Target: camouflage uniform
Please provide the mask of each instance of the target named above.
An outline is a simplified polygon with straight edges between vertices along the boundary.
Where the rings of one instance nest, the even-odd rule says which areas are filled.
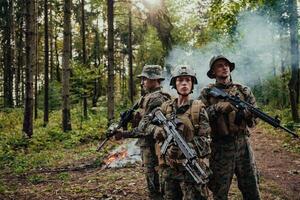
[[[238,84],[230,82],[226,84],[218,83],[208,85],[208,87],[204,88],[201,93],[200,98],[207,107],[207,113],[208,113],[212,130],[212,140],[211,147],[212,151],[210,159],[210,166],[213,172],[209,185],[209,187],[212,191],[215,200],[224,200],[228,199],[228,193],[234,173],[237,177],[238,187],[241,191],[243,195],[243,199],[255,200],[260,199],[257,171],[252,150],[248,138],[250,134],[249,128],[256,126],[256,119],[251,114],[246,117],[245,113],[234,110],[228,113],[223,113],[217,108],[218,102],[223,102],[224,100],[216,98],[208,94],[209,88],[216,87],[223,90],[230,95],[238,95],[243,100],[255,106],[256,106],[255,98],[248,87]],[[234,63],[232,63],[222,56],[218,56],[213,58],[210,64],[210,71],[206,74],[211,78],[215,78],[212,72],[212,68],[215,61],[219,59],[223,59],[229,62],[231,72],[234,68]],[[241,119],[238,126],[235,119]]]
[[[206,158],[210,152],[209,144],[210,140],[209,138],[210,128],[207,114],[205,110],[205,106],[200,100],[190,100],[186,104],[179,107],[177,105],[178,98],[167,101],[161,105],[161,109],[167,118],[172,118],[176,117],[182,124],[178,127],[178,131],[182,134],[187,143],[198,152],[196,143],[201,143],[201,147],[206,146],[205,153],[200,156],[199,163],[202,165],[207,165],[208,160]],[[178,148],[179,155],[173,157],[169,151],[175,145],[171,145],[165,157],[162,157],[160,153],[160,146],[164,143],[161,141],[156,143],[156,151],[159,158],[160,174],[161,181],[164,192],[164,199],[171,200],[175,200],[182,199],[186,200],[207,199],[208,191],[206,185],[197,185],[194,180],[182,164],[184,157]],[[175,83],[173,78],[171,80],[171,86]],[[197,80],[194,76],[194,84]]]
[[[162,92],[160,87],[154,89],[145,91],[145,95],[141,98],[139,111],[142,118],[138,126],[134,131],[143,136],[138,139],[137,145],[140,146],[143,165],[145,168],[146,177],[148,190],[149,190],[149,195],[151,199],[162,199],[160,192],[159,176],[156,168],[158,165],[158,161],[157,157],[155,153],[155,141],[152,134],[155,126],[151,124],[149,118],[146,116],[155,108],[161,106],[162,103],[169,99],[170,99],[170,95]],[[142,74],[138,77],[145,77],[151,79],[158,79],[163,80],[162,76],[161,67],[157,65],[146,65],[143,69]]]

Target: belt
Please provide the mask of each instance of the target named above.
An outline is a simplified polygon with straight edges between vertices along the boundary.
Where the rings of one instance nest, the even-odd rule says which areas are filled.
[[[213,136],[212,139],[213,142],[232,142],[237,140],[241,138],[245,138],[247,135],[243,133],[243,134],[228,135],[224,136]]]

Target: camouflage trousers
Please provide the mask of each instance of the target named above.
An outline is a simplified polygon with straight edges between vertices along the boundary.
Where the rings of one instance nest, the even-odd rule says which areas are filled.
[[[166,166],[167,167],[160,168],[160,177],[161,187],[163,187],[164,195],[164,199],[167,200],[205,200],[207,199],[208,191],[206,185],[197,185],[190,175],[183,169],[179,171],[176,169]]]
[[[237,176],[238,187],[242,193],[243,199],[248,200],[259,200],[260,198],[259,190],[258,185],[258,176],[254,158],[252,150],[247,136],[242,135],[244,136],[233,137],[226,141],[227,138],[223,140],[220,139],[218,140],[213,139],[211,144],[212,150],[210,161],[210,166],[213,173],[209,183],[209,187],[213,193],[214,200],[228,200],[228,194],[234,173]]]
[[[157,200],[162,199],[162,196],[160,191],[159,176],[157,171],[156,168],[158,165],[158,160],[156,155],[155,152],[154,146],[141,146],[141,155],[145,172],[147,184],[148,192],[149,190],[149,195],[150,199]]]

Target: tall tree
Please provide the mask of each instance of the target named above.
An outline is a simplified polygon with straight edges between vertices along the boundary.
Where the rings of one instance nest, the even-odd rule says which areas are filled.
[[[38,7],[39,5],[37,1],[36,0],[35,11],[35,16],[36,16],[34,24],[36,24],[35,26],[36,40],[36,44],[35,49],[36,53],[35,60],[35,72],[34,95],[34,119],[37,119],[38,117],[38,87],[39,71],[39,48],[38,50],[39,41],[40,37],[39,39],[38,22],[37,23],[38,12]]]
[[[44,63],[44,90],[45,88],[44,95],[44,126],[46,126],[49,120],[49,44],[48,25],[48,0],[44,0]]]
[[[299,55],[298,34],[298,28],[297,7],[297,1],[295,0],[289,0],[288,3],[289,7],[288,10],[289,16],[290,32],[291,52],[291,66],[292,70],[291,78],[289,82],[290,99],[292,115],[293,119],[295,122],[299,122],[299,118],[297,101],[299,93],[298,89],[299,79]]]
[[[81,28],[82,48],[83,64],[86,68],[87,66],[87,61],[86,46],[86,42],[85,25],[85,12],[84,7],[85,3],[84,1],[86,0],[81,0],[81,12],[82,16],[81,17]],[[86,87],[86,83],[84,83],[83,88],[84,88],[83,101],[83,108],[84,118],[87,118],[87,96]]]
[[[3,32],[2,30],[3,38],[3,52],[4,74],[4,105],[6,107],[13,107],[14,103],[13,102],[13,66],[12,45],[12,26],[13,20],[12,22],[13,10],[13,1],[11,0],[3,0],[1,4],[1,9],[2,13],[1,14],[4,19],[3,24]]]
[[[101,77],[99,76],[100,72],[100,64],[101,60],[100,53],[100,36],[98,30],[98,28],[94,27],[95,37],[93,49],[93,56],[95,69],[97,69],[97,71],[98,77],[94,79],[94,86],[93,95],[92,104],[94,108],[95,106],[96,108],[98,99],[100,96],[100,91]]]
[[[56,80],[59,82],[61,82],[61,77],[59,67],[60,66],[59,59],[58,44],[58,34],[59,33],[55,32],[54,40],[55,50],[56,64],[55,68],[56,66]]]
[[[53,13],[52,15],[53,11],[53,5],[51,0],[49,3],[48,1],[49,13],[49,35],[50,51],[50,80],[52,81],[54,78],[53,71],[54,63],[53,46]]]
[[[70,54],[71,46],[71,42],[70,44],[71,36],[71,8],[72,4],[71,0],[65,0],[64,3],[64,23],[63,27],[64,31],[63,36],[63,54],[62,63],[63,61],[62,68],[63,73],[62,82],[62,101],[63,99],[62,106],[62,121],[63,131],[65,132],[72,129],[71,126],[70,102],[70,82],[69,84],[70,78],[70,62],[71,52]]]
[[[107,35],[108,55],[108,74],[107,93],[107,99],[108,115],[108,119],[110,123],[114,118],[114,0],[107,0],[107,17],[108,31]]]
[[[153,5],[150,4],[152,3],[148,3],[144,0],[144,4],[150,11],[152,8],[152,12],[148,12],[147,15],[147,20],[149,24],[156,28],[159,38],[162,43],[163,47],[166,52],[167,55],[172,48],[173,43],[174,41],[171,32],[173,28],[170,17],[169,17],[167,8],[164,0],[161,0],[159,4],[161,5],[156,5],[157,9],[156,8],[154,12]]]
[[[129,4],[130,8],[129,9],[128,29],[128,57],[129,75],[129,90],[130,100],[132,104],[134,100],[134,89],[133,72],[133,60],[132,43],[132,17],[131,4]]]
[[[24,113],[23,130],[27,135],[30,139],[33,133],[33,71],[35,67],[36,57],[36,31],[35,27],[36,17],[35,7],[36,1],[34,0],[30,0],[32,1],[29,1],[25,4],[26,8],[26,75],[25,80],[26,78],[25,87],[25,108]]]
[[[16,9],[17,7],[16,16],[16,22],[17,26],[16,37],[16,62],[15,81],[15,98],[16,106],[19,106],[22,101],[23,103],[23,99],[20,98],[20,83],[22,79],[21,80],[22,71],[24,64],[24,27],[23,29],[24,23],[24,14],[26,9],[23,2],[19,1],[17,4]]]

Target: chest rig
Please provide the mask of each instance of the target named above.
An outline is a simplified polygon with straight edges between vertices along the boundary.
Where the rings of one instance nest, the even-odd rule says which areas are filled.
[[[229,135],[231,136],[243,134],[247,134],[248,133],[247,129],[247,125],[243,117],[243,111],[239,110],[238,111],[234,111],[229,113],[217,113],[217,116],[215,120],[210,122],[211,123],[212,131],[212,135],[215,136],[225,136]],[[231,84],[227,86],[223,85],[214,84],[210,86],[212,87],[216,87],[223,90],[223,91],[232,96],[236,96],[242,100],[244,101],[248,101],[249,94],[249,90],[245,87],[239,84]],[[217,104],[215,103],[226,101],[223,99],[219,99],[212,96],[209,96],[209,97],[208,101],[210,105]]]
[[[189,103],[180,107],[177,107],[177,102],[178,101],[174,100],[169,103],[162,106],[162,110],[165,114],[168,119],[178,119],[179,123],[178,129],[180,130],[185,138],[188,142],[191,141],[194,136],[195,133],[198,133],[200,126],[199,121],[201,108],[205,107],[204,106],[204,105],[201,101],[197,100],[190,100]],[[181,123],[184,126],[180,126]]]

